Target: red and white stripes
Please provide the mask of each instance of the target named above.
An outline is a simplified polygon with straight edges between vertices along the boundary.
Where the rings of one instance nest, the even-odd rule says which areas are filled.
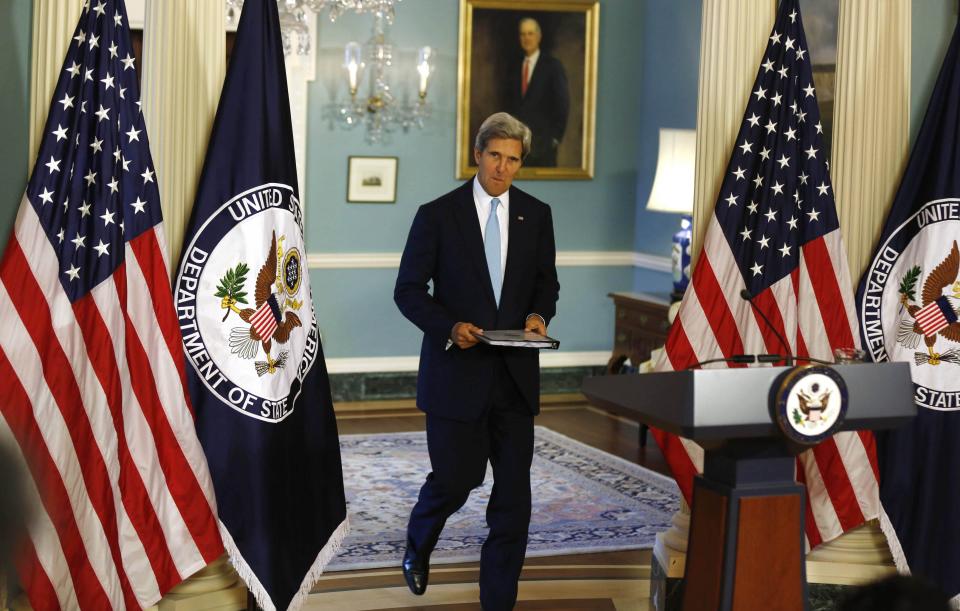
[[[153,605],[166,591],[219,556],[224,551],[217,528],[213,490],[202,449],[196,437],[184,385],[183,357],[160,239],[162,224],[126,243],[125,263],[89,294],[71,305],[58,280],[57,258],[29,202],[25,197],[0,267],[0,380],[9,399],[0,403],[0,434],[20,446],[33,479],[37,513],[31,520],[28,543],[19,565],[21,577],[34,609],[122,609]]]
[[[716,216],[710,214],[704,247],[656,370],[680,370],[704,360],[742,353],[784,353],[781,342],[738,294],[744,283]],[[802,246],[799,264],[793,273],[754,297],[754,303],[769,317],[776,330],[786,339],[793,354],[831,360],[834,348],[859,346],[852,286],[838,229]],[[808,487],[806,531],[811,548],[836,537],[847,530],[879,515],[880,506],[875,442],[870,432],[841,432],[797,458],[797,479]],[[657,430],[654,434],[687,500],[692,500],[692,477],[702,469],[703,451],[692,442]]]
[[[270,339],[278,327],[278,323],[274,313],[274,305],[271,303],[272,299],[268,298],[254,313],[250,318],[250,322],[253,328],[257,333],[259,337],[266,341]]]
[[[933,336],[942,329],[948,326],[950,322],[945,316],[938,301],[932,301],[915,313],[915,320],[925,336]]]

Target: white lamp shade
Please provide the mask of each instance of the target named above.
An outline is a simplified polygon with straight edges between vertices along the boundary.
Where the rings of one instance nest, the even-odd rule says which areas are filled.
[[[655,177],[653,187],[646,205],[647,210],[685,214],[690,215],[693,209],[694,185],[694,169],[696,142],[696,130],[672,129],[661,128],[659,135],[659,151]]]

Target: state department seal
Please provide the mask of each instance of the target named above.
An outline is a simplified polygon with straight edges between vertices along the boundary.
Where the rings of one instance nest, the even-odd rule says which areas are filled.
[[[960,409],[960,323],[957,318],[960,305],[960,249],[960,200],[951,198],[932,201],[924,205],[893,232],[879,250],[868,271],[860,306],[862,335],[874,361],[909,361],[915,389],[915,402],[920,406],[935,410],[946,411]]]
[[[269,183],[246,191],[226,201],[199,229],[184,253],[175,288],[177,311],[187,357],[199,378],[224,404],[247,416],[269,422],[279,422],[290,414],[302,380],[316,359],[318,334],[308,283],[304,281],[302,216],[300,204],[289,185]]]
[[[847,388],[843,379],[834,369],[824,366],[814,365],[794,368],[784,373],[775,387],[771,409],[773,418],[784,435],[793,441],[803,445],[814,445],[832,435],[842,423],[846,414],[848,399]]]

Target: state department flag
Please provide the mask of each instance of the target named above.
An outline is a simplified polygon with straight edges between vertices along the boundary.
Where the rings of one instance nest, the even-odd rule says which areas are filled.
[[[277,6],[275,0],[245,0],[176,279],[175,300],[188,363],[188,381],[197,416],[197,430],[210,467],[225,546],[237,571],[264,610],[298,608],[348,531],[337,430],[305,260],[302,207],[299,198],[287,88]]]
[[[857,300],[863,341],[874,361],[905,361],[910,362],[918,414],[910,425],[878,435],[881,483],[880,494],[886,517],[881,520],[899,569],[931,579],[952,596],[960,595],[960,530],[955,523],[960,510],[960,323],[957,318],[960,307],[960,251],[960,106],[956,103],[960,92],[960,40],[955,30],[909,161],[873,258],[860,283]]]

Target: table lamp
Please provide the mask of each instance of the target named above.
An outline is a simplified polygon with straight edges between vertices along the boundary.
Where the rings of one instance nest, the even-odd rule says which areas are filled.
[[[687,129],[673,129],[661,128],[659,132],[659,150],[654,183],[646,206],[646,210],[681,214],[680,230],[672,235],[672,258],[673,292],[671,296],[674,300],[679,300],[686,289],[690,278],[693,197],[694,189],[694,165],[696,145],[696,131]]]

